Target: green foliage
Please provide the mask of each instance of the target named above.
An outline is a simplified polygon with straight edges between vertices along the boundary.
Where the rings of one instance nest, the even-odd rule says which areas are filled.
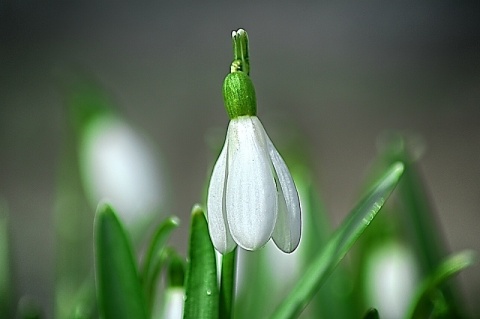
[[[395,187],[403,172],[403,165],[400,163],[396,163],[390,169],[379,181],[377,185],[369,194],[365,196],[342,224],[327,244],[321,251],[294,288],[291,293],[277,309],[272,318],[279,319],[294,318],[298,316],[306,306],[316,292],[343,258],[357,239],[371,222]]]
[[[145,301],[132,251],[131,244],[124,229],[113,210],[110,206],[104,204],[98,208],[95,220],[95,232],[94,230],[95,244],[96,276],[97,284],[98,301],[100,313],[105,319],[110,319],[135,318],[140,319],[147,318],[147,310]]]
[[[175,252],[165,249],[165,245],[172,231],[179,227],[179,219],[175,217],[170,217],[161,223],[155,232],[148,248],[146,257],[141,274],[141,276],[147,301],[148,308],[151,309],[153,308],[155,293],[155,289],[157,285],[157,280],[162,268],[168,261],[171,256]]]
[[[209,235],[207,222],[204,215],[203,211],[199,206],[195,206],[192,211],[190,240],[189,245],[189,259],[185,286],[186,294],[184,313],[184,319],[210,319],[218,318],[219,314],[219,293],[217,284],[216,261],[214,248]]]
[[[441,286],[446,280],[455,275],[464,269],[471,266],[475,263],[476,256],[474,252],[470,251],[462,251],[451,256],[442,262],[433,273],[428,276],[419,287],[412,301],[410,310],[407,318],[443,318],[450,317],[448,306],[444,304],[445,302],[440,291]]]

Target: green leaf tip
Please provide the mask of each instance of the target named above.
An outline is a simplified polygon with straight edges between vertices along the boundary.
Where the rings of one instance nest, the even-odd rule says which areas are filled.
[[[147,250],[146,257],[143,264],[141,275],[149,308],[151,309],[154,303],[158,277],[160,276],[162,268],[172,256],[176,254],[174,251],[165,247],[167,241],[171,233],[178,228],[180,221],[176,216],[172,216],[165,219],[157,228],[154,234]]]
[[[436,270],[425,279],[419,287],[410,305],[410,309],[406,318],[421,318],[428,317],[435,309],[439,305],[445,306],[442,301],[438,302],[439,300],[438,288],[446,281],[453,276],[476,263],[477,259],[477,255],[475,251],[469,250],[465,250],[447,257],[441,264],[437,266]],[[448,313],[450,310],[448,307],[439,311],[441,312],[446,312],[445,315],[453,315]]]
[[[103,318],[107,318],[125,319],[130,318],[147,319],[147,314],[146,305],[137,270],[130,241],[124,228],[112,207],[107,204],[99,204],[95,218],[94,236],[95,246],[95,267],[97,294],[100,312]]]
[[[256,115],[256,96],[254,87],[249,75],[250,66],[249,64],[248,41],[248,36],[245,30],[241,29],[232,32],[233,49],[234,53],[234,59],[230,67],[230,72],[224,80],[223,89],[224,105],[231,120],[240,116],[252,116]]]
[[[215,251],[209,235],[207,222],[203,210],[199,205],[195,205],[192,210],[191,226],[191,230],[188,256],[189,260],[185,284],[185,292],[186,296],[184,310],[184,319],[218,318],[219,310],[219,295],[217,277]]]
[[[404,165],[399,162],[393,164],[379,180],[370,192],[366,194],[356,207],[352,211],[335,232],[332,237],[318,254],[299,280],[289,295],[279,306],[271,318],[278,319],[296,318],[300,314],[310,301],[335,268],[345,256],[356,241],[368,226],[379,211],[396,186],[404,170]]]

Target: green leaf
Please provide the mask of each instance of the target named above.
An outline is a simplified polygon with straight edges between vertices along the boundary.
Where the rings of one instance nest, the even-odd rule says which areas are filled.
[[[164,248],[168,238],[174,229],[178,228],[180,222],[178,218],[173,216],[168,218],[160,224],[155,233],[147,251],[146,258],[142,268],[141,276],[147,300],[150,308],[153,304],[158,275],[160,274],[160,269],[168,258],[169,253],[164,254]]]
[[[165,245],[167,240],[171,233],[174,229],[178,228],[180,222],[177,217],[172,216],[168,218],[163,222],[159,226],[157,229],[149,246],[144,264],[143,263],[142,276],[146,281],[150,277],[152,273],[157,266],[161,252]]]
[[[203,211],[199,206],[194,206],[192,213],[191,230],[189,248],[189,262],[187,270],[187,275],[185,287],[186,295],[184,314],[184,319],[209,319],[218,318],[219,310],[219,295],[217,281],[215,251],[209,235],[208,226]]]
[[[366,195],[337,230],[329,241],[300,279],[288,297],[281,303],[272,317],[276,319],[293,318],[297,317],[303,310],[312,298],[319,288],[333,271],[376,215],[397,184],[403,172],[404,167],[402,163],[395,163],[379,181],[372,191]]]
[[[104,319],[114,319],[131,318],[142,319],[147,318],[147,314],[144,297],[132,251],[131,243],[121,223],[112,208],[108,204],[103,204],[97,209],[94,232],[95,250],[97,295],[100,313]]]
[[[320,198],[319,192],[314,185],[311,178],[312,172],[305,167],[303,170],[291,170],[293,176],[301,199],[302,207],[302,220],[303,224],[302,235],[302,245],[299,252],[302,259],[302,272],[308,268],[318,254],[318,248],[324,246],[331,237],[333,230],[324,205]],[[316,293],[303,315],[308,314],[304,317],[319,318],[354,318],[356,314],[354,307],[345,307],[345,304],[351,305],[355,303],[351,289],[352,281],[349,270],[343,265],[339,265],[326,282],[322,285],[322,289]]]
[[[406,138],[400,134],[393,134],[390,138],[387,149],[384,153],[384,157],[387,163],[399,161],[403,162],[405,166],[405,172],[401,182],[399,183],[397,192],[399,201],[405,209],[399,211],[409,229],[409,239],[411,247],[415,249],[418,260],[420,261],[421,273],[426,275],[432,274],[445,257],[448,251],[442,236],[434,208],[430,201],[425,184],[417,166],[417,156],[411,156],[418,152],[419,145],[415,145],[415,140]],[[456,289],[447,283],[440,288],[441,293],[446,305],[450,310],[452,317],[458,317],[461,311],[461,307]]]
[[[436,305],[438,308],[438,303],[443,304],[444,300],[439,298],[443,298],[438,293],[439,286],[448,279],[466,268],[471,266],[475,263],[476,255],[473,251],[466,250],[455,254],[444,260],[430,276],[425,279],[419,287],[411,304],[407,318],[429,318],[431,313],[435,313]]]

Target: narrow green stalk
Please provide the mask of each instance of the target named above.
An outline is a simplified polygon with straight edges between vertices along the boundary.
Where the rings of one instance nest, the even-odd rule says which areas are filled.
[[[234,56],[234,60],[231,65],[231,73],[241,71],[248,75],[250,70],[249,55],[249,42],[248,35],[245,30],[241,29],[232,32],[232,37]]]
[[[227,319],[232,318],[234,301],[235,285],[236,267],[236,263],[237,249],[234,249],[233,251],[227,254],[223,255],[222,260],[220,291],[219,317]]]
[[[224,80],[223,89],[224,102],[228,114],[231,119],[246,115],[252,116],[256,114],[256,96],[254,87],[249,75],[250,68],[248,50],[248,36],[245,30],[241,29],[232,32],[233,49],[234,53],[234,59],[231,64],[230,68],[230,72]]]
[[[172,253],[172,251],[164,247],[172,231],[179,226],[179,218],[172,216],[163,221],[157,229],[152,239],[148,249],[141,273],[142,281],[149,309],[153,308],[153,304],[155,297],[155,290],[157,286],[157,280],[162,268],[170,257]]]

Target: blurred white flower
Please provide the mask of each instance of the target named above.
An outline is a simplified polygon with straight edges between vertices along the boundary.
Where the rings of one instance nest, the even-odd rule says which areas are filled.
[[[293,180],[285,163],[268,136],[258,118],[253,115],[235,117],[230,121],[224,146],[213,170],[208,190],[207,207],[209,231],[215,248],[222,253],[226,253],[234,249],[238,245],[247,250],[255,250],[263,247],[271,237],[279,249],[288,253],[294,251],[299,244],[301,231],[301,212],[298,194]]]
[[[171,288],[168,288],[165,293],[165,303],[163,309],[163,314],[160,318],[167,319],[179,319],[183,318],[184,303],[185,297],[185,292],[183,287],[175,287]]]
[[[106,200],[117,210],[122,220],[130,230],[150,221],[159,210],[165,199],[164,173],[161,167],[158,154],[154,152],[154,145],[123,121],[113,116],[99,116],[84,127],[80,148],[80,164],[83,182],[88,197],[92,204],[96,206],[99,201]]]
[[[396,242],[390,242],[380,246],[372,252],[368,259],[366,267],[367,292],[367,296],[369,304],[378,309],[382,317],[388,319],[404,318],[410,301],[414,294],[416,285],[418,281],[418,270],[417,263],[412,252],[407,247]]]

